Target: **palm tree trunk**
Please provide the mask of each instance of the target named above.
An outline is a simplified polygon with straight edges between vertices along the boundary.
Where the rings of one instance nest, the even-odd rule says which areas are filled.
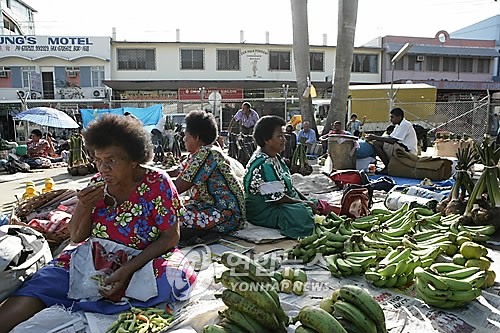
[[[337,120],[341,122],[345,126],[347,111],[347,103],[351,69],[353,60],[354,40],[357,16],[358,0],[339,0],[338,21],[338,32],[336,52],[335,73],[334,77],[333,92],[329,111],[323,132],[323,134],[328,133],[333,122]]]
[[[303,94],[307,86],[307,77],[310,77],[309,43],[308,32],[307,0],[291,0],[293,31],[293,50],[297,84],[302,121],[309,121],[313,130],[317,133],[311,97],[304,98]]]

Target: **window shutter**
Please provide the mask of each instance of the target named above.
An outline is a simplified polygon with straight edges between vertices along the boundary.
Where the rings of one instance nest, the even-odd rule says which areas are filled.
[[[80,87],[91,87],[91,71],[89,66],[81,66],[80,69]]]
[[[11,74],[12,88],[22,88],[22,77],[21,68],[18,66],[11,66]]]

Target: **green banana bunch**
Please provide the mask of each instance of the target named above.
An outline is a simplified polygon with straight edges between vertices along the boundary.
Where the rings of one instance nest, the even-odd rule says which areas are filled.
[[[399,247],[390,252],[385,258],[380,261],[378,267],[365,272],[365,278],[369,281],[373,282],[375,286],[388,288],[404,286],[413,280],[413,271],[416,267],[421,265],[421,260],[417,257],[411,257],[411,249]]]
[[[338,318],[342,318],[356,325],[360,329],[367,333],[377,333],[377,328],[374,321],[366,314],[360,309],[352,303],[339,300],[333,304],[334,312],[334,316]]]
[[[350,285],[345,285],[340,288],[338,292],[338,297],[342,302],[339,306],[335,301],[334,306],[335,315],[337,315],[336,309],[339,308],[338,311],[342,312],[347,310],[349,313],[354,314],[354,318],[349,315],[344,316],[339,313],[340,317],[358,327],[361,332],[369,332],[372,328],[371,322],[375,324],[376,330],[375,332],[382,333],[386,333],[387,331],[385,321],[385,317],[382,309],[375,299],[367,292],[358,286]],[[359,318],[356,314],[357,311],[352,312],[349,307],[345,309],[346,307],[344,303],[349,304],[358,310],[364,315]],[[367,321],[364,317],[368,317]]]
[[[329,255],[342,252],[344,248],[344,241],[350,237],[348,236],[333,232],[322,225],[316,224],[313,234],[302,239],[299,239],[297,244],[293,248],[288,251],[288,258],[293,259],[298,259],[305,263],[311,262],[317,255]]]
[[[480,287],[486,282],[487,273],[476,267],[466,268],[462,266],[451,263],[435,263],[427,271],[420,267],[415,269],[416,285],[417,296],[427,304],[440,308],[453,308],[462,306],[466,303],[472,301],[482,294]]]
[[[330,314],[326,311],[318,307],[310,306],[309,305],[302,308],[297,316],[291,319],[291,323],[295,323],[298,321],[305,327],[313,330],[318,333],[347,333],[347,332],[338,321]]]
[[[349,276],[355,274],[360,274],[366,270],[369,266],[375,263],[377,256],[375,251],[363,251],[359,252],[345,252],[342,254],[336,254],[329,256],[324,257],[327,264],[327,267],[334,277]]]
[[[245,314],[249,316],[263,326],[268,328],[272,331],[277,331],[281,332],[284,330],[286,333],[286,328],[280,323],[274,314],[267,311],[261,308],[257,305],[244,297],[226,288],[221,294],[216,294],[215,297],[217,298],[221,298],[225,305],[229,308]]]

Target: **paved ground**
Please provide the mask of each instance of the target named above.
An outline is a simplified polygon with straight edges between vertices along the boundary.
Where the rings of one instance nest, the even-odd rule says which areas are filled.
[[[16,202],[16,197],[21,198],[25,190],[25,185],[27,181],[32,181],[35,185],[36,189],[40,191],[44,188],[45,178],[52,177],[56,184],[55,189],[65,188],[72,189],[77,189],[85,187],[92,175],[82,176],[72,176],[68,173],[66,168],[56,168],[52,169],[35,170],[31,173],[27,173],[25,178],[0,183],[0,214],[9,213]],[[9,174],[5,172],[0,172],[0,178]]]

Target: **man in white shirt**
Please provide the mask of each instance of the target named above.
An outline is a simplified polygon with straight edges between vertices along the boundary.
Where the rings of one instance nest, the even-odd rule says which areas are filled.
[[[367,141],[373,141],[372,144],[376,153],[381,159],[385,166],[383,170],[379,173],[383,174],[387,174],[387,169],[395,144],[398,144],[403,147],[406,151],[416,155],[417,153],[417,136],[412,124],[404,118],[404,111],[400,108],[394,108],[390,113],[390,121],[395,127],[390,136],[384,137],[373,135],[368,135],[366,138]]]

